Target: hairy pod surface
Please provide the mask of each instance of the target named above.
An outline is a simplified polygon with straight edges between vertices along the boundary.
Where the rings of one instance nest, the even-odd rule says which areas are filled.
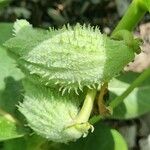
[[[81,99],[85,98],[83,97],[85,96],[80,97],[75,94],[65,94],[62,96],[57,90],[48,88],[43,86],[38,86],[26,80],[25,79],[23,83],[25,91],[24,99],[23,103],[20,103],[19,109],[22,114],[26,117],[28,124],[36,133],[49,140],[56,142],[66,143],[70,141],[74,141],[82,136],[86,136],[91,126],[88,122],[84,122],[83,124],[76,122],[76,117],[80,109],[80,106],[82,102]]]
[[[37,82],[43,85],[54,87],[57,85],[63,93],[73,90],[77,91],[78,89],[82,90],[86,86],[89,88],[94,88],[98,85],[104,82],[108,82],[112,78],[117,75],[118,75],[125,65],[132,61],[134,57],[134,51],[127,45],[125,41],[121,40],[121,41],[114,40],[100,33],[99,29],[90,27],[82,26],[78,24],[74,27],[68,26],[58,30],[54,30],[50,28],[49,31],[45,31],[34,29],[32,27],[27,21],[23,20],[18,20],[14,25],[14,37],[7,41],[5,45],[8,49],[15,57],[19,66],[24,72],[28,78],[33,82]]]

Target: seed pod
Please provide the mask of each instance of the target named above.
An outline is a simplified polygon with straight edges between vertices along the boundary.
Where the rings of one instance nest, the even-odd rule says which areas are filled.
[[[82,136],[86,136],[88,133],[88,131],[91,127],[91,125],[87,122],[80,123],[76,122],[76,118],[80,108],[82,101],[80,100],[84,98],[84,96],[80,97],[75,94],[66,95],[66,94],[62,96],[57,90],[48,88],[43,86],[37,86],[30,82],[26,80],[23,83],[25,92],[24,99],[23,103],[20,103],[19,109],[24,116],[26,117],[28,124],[36,133],[49,140],[56,142],[66,143],[70,141],[74,141]]]
[[[50,29],[49,31],[38,31],[37,29],[33,29],[29,23],[24,20],[19,20],[14,24],[14,29],[15,37],[14,37],[6,42],[5,45],[16,57],[19,67],[24,71],[26,75],[31,81],[39,83],[46,86],[55,87],[57,84],[60,90],[67,91],[82,89],[86,86],[92,88],[104,82],[109,82],[109,80],[119,74],[119,73],[129,62],[133,60],[134,56],[134,51],[127,44],[124,40],[119,41],[111,39],[105,35],[101,34],[98,28],[93,29],[93,27],[87,26],[89,27],[82,26],[78,24],[72,28],[70,26],[57,30]]]

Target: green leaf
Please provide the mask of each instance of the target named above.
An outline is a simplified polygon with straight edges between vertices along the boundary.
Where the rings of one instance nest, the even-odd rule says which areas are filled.
[[[125,119],[129,119],[134,118],[149,112],[150,110],[150,103],[149,99],[150,95],[150,78],[146,80],[141,84],[141,85],[133,90],[124,100],[119,106],[114,109],[114,112],[112,118]],[[131,73],[131,72],[120,76],[120,77],[117,78],[112,80],[109,84],[110,98],[108,99],[112,100],[117,96],[121,95],[130,85],[136,78],[140,74],[136,73]]]
[[[12,23],[0,23],[0,45],[1,45],[7,40],[12,37],[12,33],[13,25]]]
[[[15,120],[12,116],[17,116],[16,111],[16,105],[22,98],[21,92],[22,88],[21,82],[20,81],[23,77],[24,76],[22,72],[17,68],[16,69],[15,61],[7,55],[6,49],[5,49],[1,46],[0,47],[0,71],[1,69],[0,76],[0,141],[20,137],[24,135],[24,132],[20,126],[18,126]],[[0,36],[0,45],[4,42],[11,37],[12,31],[12,24],[2,23],[0,25],[0,32],[2,36]]]
[[[22,99],[22,95],[21,93],[22,89],[22,85],[20,81],[23,77],[24,76],[22,72],[17,68],[16,69],[15,61],[7,55],[6,49],[5,49],[2,47],[0,47],[0,71],[1,69],[0,78],[0,108],[1,108],[10,113],[12,113],[16,110],[16,106],[17,102],[21,100]]]
[[[150,13],[150,0],[145,0],[145,2],[146,6]]]
[[[2,141],[14,138],[18,138],[24,136],[24,131],[19,127],[17,125],[15,121],[14,119],[13,121],[13,119],[8,113],[6,118],[6,116],[0,116],[0,141]]]
[[[78,140],[77,142],[69,144],[70,145],[64,145],[63,148],[65,150],[78,150],[76,149],[83,150],[120,150],[121,147],[121,150],[127,150],[127,146],[126,143],[123,138],[118,131],[115,130],[110,128],[105,125],[101,124],[97,124],[95,128],[95,131],[86,137],[86,138]],[[62,148],[63,147],[59,148],[62,149]]]
[[[23,74],[16,66],[15,60],[14,60],[8,56],[6,49],[1,46],[0,47],[0,71],[1,69],[0,78],[0,108],[10,113],[14,113],[16,110],[16,103],[22,99],[22,95],[21,93],[22,89],[22,85],[20,81],[24,76]],[[12,32],[13,26],[11,23],[0,23],[0,33],[4,36],[0,36],[0,45],[1,45],[12,36]]]
[[[11,1],[12,0],[0,0],[0,8],[3,7],[7,6]]]
[[[47,143],[48,142],[44,139],[34,134],[35,135],[26,136],[22,138],[14,139],[5,141],[3,145],[3,149],[6,150],[48,150],[48,148],[45,149],[45,147],[43,148],[44,145],[46,145],[45,142]]]
[[[2,109],[10,113],[15,115],[16,113],[16,106],[17,102],[21,100],[22,96],[21,95],[21,84],[19,80],[23,77],[23,75],[20,71],[20,70],[15,67],[14,60],[13,60],[9,57],[8,56],[5,49],[1,47],[0,48],[0,71],[1,69],[0,78],[0,110]],[[24,135],[24,132],[19,130],[21,130],[21,127],[16,125],[15,121],[9,121],[11,120],[7,119],[11,117],[11,115],[6,113],[0,112],[0,141],[9,139],[14,138],[20,137]]]
[[[19,139],[8,140],[4,142],[3,146],[3,150],[27,150],[26,142],[24,138],[17,138]]]

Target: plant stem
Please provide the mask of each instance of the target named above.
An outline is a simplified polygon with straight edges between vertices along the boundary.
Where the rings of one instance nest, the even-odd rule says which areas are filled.
[[[137,24],[142,18],[147,11],[149,11],[150,5],[149,7],[150,1],[150,0],[133,0],[125,14],[116,27],[112,33],[112,35],[119,30],[124,29],[131,31],[132,31]],[[111,107],[113,108],[117,106],[122,102],[125,97],[136,87],[142,83],[148,76],[149,78],[150,73],[150,69],[148,69],[144,71],[130,86],[122,95],[114,99],[110,104]]]
[[[89,123],[93,125],[94,124],[103,119],[106,119],[100,115],[96,116],[93,116],[89,121]]]
[[[105,104],[104,95],[106,94],[108,87],[108,83],[106,82],[102,85],[101,86],[100,93],[98,98],[98,102],[99,114],[101,115],[105,115],[109,113],[107,108]]]
[[[126,90],[126,91],[121,94],[121,95],[117,97],[109,103],[109,106],[114,109],[116,107],[122,102],[123,102],[124,99],[137,87],[145,80],[149,77],[150,77],[150,68],[148,68],[148,69],[144,71],[141,75],[138,75],[140,76],[136,78],[132,83]],[[105,118],[103,118],[103,117],[99,115],[100,116],[95,116],[91,118],[89,122],[92,124],[94,124],[100,120]]]
[[[150,10],[150,5],[149,7],[150,1],[150,0],[133,0],[125,14],[116,27],[112,33],[111,37],[113,34],[119,30],[125,29],[129,31],[132,31],[137,24],[142,18],[146,12]],[[113,108],[117,107],[124,99],[127,96],[132,92],[134,88],[141,84],[144,80],[150,76],[150,69],[148,69],[144,71],[130,86],[122,95],[114,99],[109,105]],[[92,124],[94,124],[100,120],[105,118],[103,118],[103,117],[99,115],[100,116],[95,116],[91,118],[89,122]]]
[[[147,7],[148,3],[147,5],[148,2],[145,0],[133,0],[131,4],[130,4],[128,9],[123,17],[120,21],[118,25],[116,27],[112,33],[112,35],[117,31],[122,29],[126,29],[127,30],[132,31],[137,24],[142,18],[144,15],[148,10],[148,5]]]
[[[97,91],[94,89],[93,90],[89,90],[87,94],[82,107],[76,119],[77,124],[78,123],[82,123],[87,122],[90,116],[91,112],[92,111],[95,98],[96,94]]]
[[[125,98],[131,93],[134,89],[135,88],[140,85],[143,81],[149,77],[150,77],[150,68],[148,68],[148,69],[144,71],[141,75],[138,75],[140,76],[136,78],[133,82],[126,90],[124,93],[117,97],[111,102],[110,101],[109,107],[110,105],[113,109],[114,108],[120,104],[124,99]]]

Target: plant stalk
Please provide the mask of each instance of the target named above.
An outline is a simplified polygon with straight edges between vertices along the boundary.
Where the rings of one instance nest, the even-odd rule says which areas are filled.
[[[122,93],[124,94],[122,94],[114,99],[114,100],[109,103],[109,107],[110,106],[113,108],[117,107],[132,91],[137,87],[146,79],[149,77],[150,77],[150,68],[148,68],[148,69],[144,71],[141,75],[138,75],[140,76],[136,78],[132,83],[126,90],[126,91]]]
[[[119,30],[125,29],[129,31],[132,31],[137,24],[143,17],[146,12],[149,11],[150,8],[149,3],[150,5],[150,0],[133,0],[125,14],[116,27],[112,33],[112,35]],[[133,91],[133,89],[142,83],[146,78],[150,76],[150,69],[147,69],[134,81],[133,82],[127,90],[120,96],[114,99],[110,104],[111,107],[114,108],[120,104],[126,96],[128,96],[131,91]]]
[[[112,33],[112,37],[114,33],[120,30],[125,29],[129,31],[132,31],[140,20],[141,20],[147,11],[150,11],[150,0],[133,0],[125,14],[116,27]],[[111,102],[109,103],[110,107],[114,108],[118,106],[124,99],[127,96],[138,86],[147,78],[150,77],[150,69],[147,69],[134,81],[133,82],[130,86],[123,94],[118,97],[117,97]],[[105,118],[103,118],[103,117],[99,115],[100,116],[95,116],[91,118],[89,122],[92,124],[94,124],[100,120]]]
[[[148,11],[148,5],[147,7],[148,3],[147,5],[148,2],[146,1],[150,1],[150,0],[133,0],[131,4],[130,4],[128,9],[125,14],[116,27],[112,33],[112,36],[116,31],[120,30],[125,29],[129,31],[132,31],[139,21],[143,18],[144,14]]]
[[[140,76],[136,78],[132,83],[126,90],[126,91],[121,94],[121,95],[117,97],[109,103],[109,106],[113,109],[118,106],[121,102],[123,102],[124,99],[137,87],[145,80],[150,77],[150,68],[148,68],[148,69],[144,71],[141,75],[138,75]],[[95,116],[91,118],[89,122],[92,124],[94,124],[100,120],[105,118],[103,118],[103,117],[99,115],[100,116]]]
[[[79,123],[84,123],[88,121],[92,110],[93,108],[93,106],[96,94],[97,91],[94,89],[93,90],[89,90],[87,94],[82,107],[76,119],[76,122]]]

